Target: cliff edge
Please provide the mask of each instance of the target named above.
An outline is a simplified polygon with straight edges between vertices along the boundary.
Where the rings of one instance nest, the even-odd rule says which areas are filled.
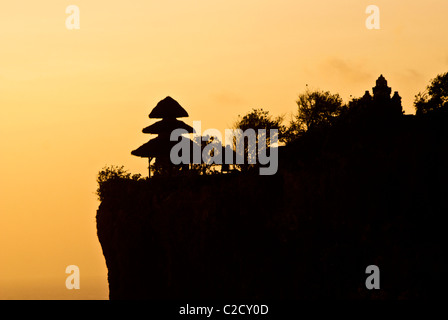
[[[105,182],[101,191],[102,200],[96,215],[98,236],[107,263],[110,299],[224,299],[228,298],[283,299],[345,298],[350,299],[404,299],[441,297],[445,291],[446,250],[444,243],[445,227],[442,223],[447,212],[448,182],[448,116],[434,118],[404,118],[390,126],[338,128],[311,135],[291,144],[280,153],[279,172],[273,176],[261,176],[249,174],[232,174],[141,179],[114,178]],[[381,272],[381,290],[368,290],[365,284],[368,265],[377,265]]]

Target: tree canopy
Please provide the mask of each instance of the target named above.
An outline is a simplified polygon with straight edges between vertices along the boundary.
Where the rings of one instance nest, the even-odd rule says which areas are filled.
[[[430,81],[432,82],[429,84],[424,92],[419,92],[415,97],[414,104],[417,116],[418,115],[426,114],[439,109],[448,107],[448,72],[439,75]]]
[[[307,88],[305,92],[299,95],[298,100],[296,101],[298,108],[298,112],[290,123],[287,133],[287,139],[290,141],[307,131],[329,126],[333,124],[336,118],[340,116],[343,110],[343,102],[339,94],[333,94],[328,91],[314,90]]]
[[[255,142],[258,147],[258,152],[261,152],[260,148],[259,139],[262,138],[260,132],[257,130],[264,129],[266,134],[263,138],[266,139],[266,143],[264,144],[264,148],[271,146],[271,130],[278,130],[277,134],[273,134],[272,137],[276,137],[279,142],[285,141],[285,137],[286,127],[282,123],[285,117],[281,116],[274,117],[261,108],[255,109],[243,116],[239,115],[237,121],[233,124],[233,129],[240,129],[244,132],[252,128],[255,132]],[[248,138],[244,137],[244,164],[236,165],[243,171],[256,168],[258,166],[249,163],[256,163],[256,154],[255,149],[249,150],[248,142]],[[236,136],[234,139],[233,146],[234,150],[237,151],[236,144]]]
[[[239,114],[238,119],[234,124],[234,129],[240,129],[244,131],[248,129],[255,129],[253,130],[265,129],[268,141],[267,142],[268,147],[270,143],[270,130],[274,129],[278,130],[278,137],[279,141],[283,141],[286,128],[282,123],[285,117],[281,116],[274,117],[268,113],[270,111],[266,111],[261,108],[257,109],[253,108],[252,111],[241,117]]]

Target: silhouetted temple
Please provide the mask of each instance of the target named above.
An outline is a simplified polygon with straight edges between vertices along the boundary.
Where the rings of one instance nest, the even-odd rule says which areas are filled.
[[[143,129],[142,132],[149,134],[158,134],[156,138],[150,140],[135,150],[130,153],[136,156],[148,158],[149,160],[149,176],[151,176],[151,160],[156,159],[154,164],[161,172],[169,172],[173,169],[173,165],[170,160],[170,152],[173,146],[179,142],[177,141],[171,141],[170,136],[172,131],[179,128],[185,130],[189,133],[194,133],[194,129],[190,126],[182,121],[175,119],[182,117],[188,117],[187,111],[175,100],[169,96],[159,102],[149,115],[149,118],[161,118],[163,119]],[[190,144],[191,143],[190,139],[182,137],[182,139],[188,139]]]
[[[380,116],[395,117],[399,117],[403,115],[403,110],[401,102],[401,98],[396,90],[391,98],[392,89],[387,85],[387,80],[381,75],[376,81],[376,86],[372,88],[373,93],[373,97],[371,96],[369,91],[367,90],[361,100],[366,107],[372,107],[371,110],[375,114]]]

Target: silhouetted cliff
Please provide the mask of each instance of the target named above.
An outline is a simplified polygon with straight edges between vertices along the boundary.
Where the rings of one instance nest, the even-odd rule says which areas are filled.
[[[382,299],[439,297],[445,294],[446,249],[443,241],[445,231],[444,218],[448,211],[448,117],[444,112],[423,117],[404,117],[388,122],[349,122],[327,129],[310,133],[283,148],[280,157],[279,172],[274,176],[240,174],[142,179],[136,180],[119,178],[107,180],[102,189],[103,198],[97,213],[98,236],[106,259],[111,299],[193,298],[294,298],[378,298]],[[381,271],[381,290],[367,290],[365,268],[374,263]]]

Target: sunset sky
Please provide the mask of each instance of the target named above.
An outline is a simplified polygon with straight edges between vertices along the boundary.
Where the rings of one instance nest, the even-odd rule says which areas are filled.
[[[202,129],[215,128],[224,132],[237,118],[255,108],[262,108],[274,115],[285,115],[287,121],[296,111],[295,99],[307,86],[340,94],[345,102],[371,89],[380,74],[384,75],[393,91],[399,91],[406,113],[414,113],[413,96],[423,90],[436,75],[448,71],[448,2],[444,0],[371,0],[314,0],[166,0],[162,1],[142,0],[124,1],[51,0],[29,1],[18,0],[0,3],[0,218],[0,299],[108,299],[107,270],[96,232],[95,214],[99,204],[95,194],[97,173],[106,165],[124,165],[129,172],[147,174],[147,160],[130,155],[131,151],[150,139],[140,131],[153,122],[147,116],[156,103],[167,96],[173,97],[190,113],[184,122],[202,121]],[[380,30],[367,30],[365,8],[372,3],[380,8]],[[80,267],[80,290],[67,290],[65,268],[73,264]],[[80,30],[66,29],[66,8],[76,4],[80,10]]]

